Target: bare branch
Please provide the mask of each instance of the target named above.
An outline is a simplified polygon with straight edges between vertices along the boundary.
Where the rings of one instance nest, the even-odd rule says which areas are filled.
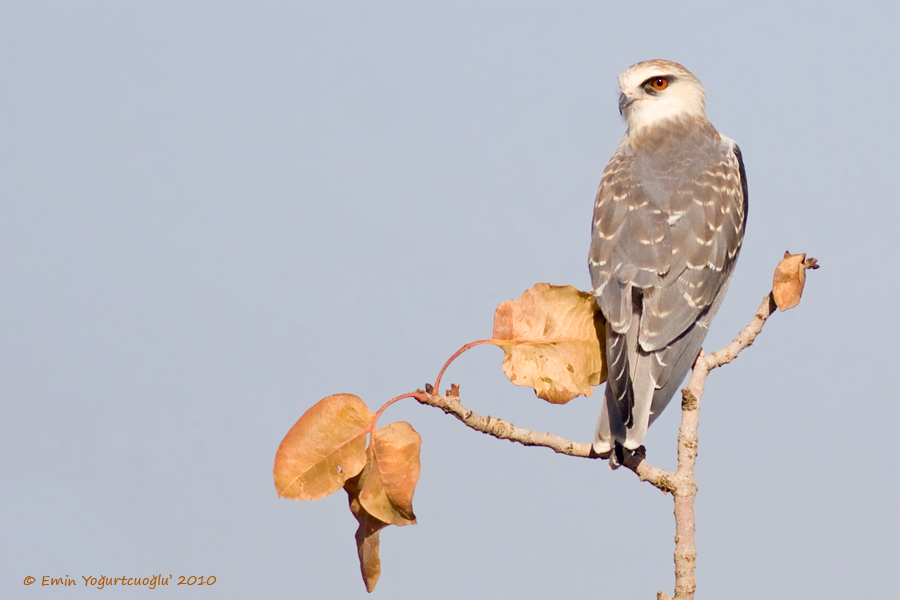
[[[598,454],[593,452],[591,444],[572,441],[547,433],[539,432],[515,426],[511,423],[504,420],[475,413],[461,404],[458,397],[458,388],[454,388],[446,397],[427,392],[419,391],[412,395],[421,403],[438,408],[454,416],[467,426],[475,430],[495,437],[529,446],[546,447],[558,453],[580,458],[601,459],[609,459],[609,454]],[[665,492],[672,492],[674,488],[672,482],[676,474],[648,465],[645,459],[645,450],[642,446],[626,457],[624,465],[637,474],[641,481],[645,481]]]
[[[771,291],[763,300],[750,324],[741,331],[736,339],[728,346],[707,356],[705,360],[707,373],[713,369],[734,360],[742,350],[752,345],[767,320],[777,308]],[[696,364],[693,372],[698,370]]]
[[[591,444],[571,441],[548,433],[537,432],[515,426],[511,423],[504,420],[477,414],[463,406],[459,401],[458,397],[453,395],[443,396],[419,391],[414,396],[420,403],[438,408],[458,418],[462,423],[471,428],[499,439],[503,439],[529,446],[540,446],[549,448],[558,453],[576,457],[589,458],[604,458],[592,452]]]

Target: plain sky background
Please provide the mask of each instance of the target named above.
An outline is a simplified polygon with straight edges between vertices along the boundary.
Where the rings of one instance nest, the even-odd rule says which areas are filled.
[[[603,168],[625,129],[617,111],[616,76],[634,62],[651,58],[676,59],[706,85],[710,120],[743,148],[750,188],[749,226],[737,273],[705,347],[722,347],[750,320],[785,249],[819,258],[799,308],[773,317],[753,347],[710,377],[701,415],[697,510],[698,598],[887,598],[896,593],[900,504],[897,371],[898,103],[900,96],[900,8],[896,2],[852,3],[485,3],[94,2],[4,1],[0,4],[0,589],[2,598],[365,598],[353,538],[356,526],[342,492],[314,504],[277,499],[270,469],[281,438],[310,405],[331,393],[356,393],[372,407],[433,380],[445,359],[466,342],[490,336],[494,307],[540,281],[589,288],[587,253],[594,196]],[[453,418],[409,400],[388,409],[382,423],[406,419],[423,435],[422,474],[414,502],[420,525],[382,532],[383,574],[372,598],[649,598],[673,586],[673,502],[626,470],[499,441],[465,428]],[[463,402],[473,410],[581,441],[590,441],[603,390],[559,408],[506,381],[498,349],[483,346],[461,357],[444,379],[461,385]],[[216,576],[214,587],[111,590],[84,588],[82,576],[141,577],[159,574]],[[651,465],[674,467],[677,403],[652,427],[646,441]],[[63,590],[22,585],[25,576],[70,576],[80,587]]]

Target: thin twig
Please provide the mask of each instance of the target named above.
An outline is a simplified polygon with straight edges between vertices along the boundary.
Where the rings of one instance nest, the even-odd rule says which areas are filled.
[[[752,345],[767,320],[777,308],[775,302],[773,294],[769,293],[763,300],[752,320],[739,334],[737,338],[728,346],[707,356],[705,360],[707,367],[707,373],[713,369],[728,363],[735,359],[742,350]]]
[[[422,404],[439,408],[446,413],[454,416],[468,427],[491,436],[529,446],[546,447],[558,453],[576,457],[594,459],[607,459],[610,454],[598,454],[593,451],[591,444],[572,441],[550,434],[517,427],[508,421],[475,413],[462,405],[457,396],[450,395],[445,396],[419,391],[411,395]],[[664,492],[672,492],[674,488],[671,483],[676,474],[648,465],[645,460],[645,452],[643,445],[626,458],[625,466],[635,472],[642,481],[648,482]]]
[[[501,419],[477,414],[462,405],[457,397],[451,396],[442,396],[419,391],[413,395],[420,403],[438,408],[454,416],[467,426],[473,429],[497,438],[519,443],[528,446],[540,446],[549,448],[559,453],[582,458],[601,458],[591,452],[591,444],[571,441],[548,433],[541,433],[515,426],[511,423]]]

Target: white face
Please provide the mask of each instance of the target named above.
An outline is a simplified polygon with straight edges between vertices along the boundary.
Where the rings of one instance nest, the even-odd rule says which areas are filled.
[[[638,63],[630,67],[619,77],[620,99],[620,111],[625,118],[632,133],[667,120],[676,119],[705,118],[705,94],[702,84],[693,74],[677,63],[663,60],[652,60]]]

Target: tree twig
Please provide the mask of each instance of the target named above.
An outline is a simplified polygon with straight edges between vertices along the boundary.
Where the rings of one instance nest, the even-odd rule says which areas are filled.
[[[489,416],[479,415],[462,405],[457,397],[452,395],[442,396],[436,394],[419,391],[414,396],[420,403],[438,408],[454,416],[467,426],[473,429],[497,438],[519,443],[528,446],[540,446],[549,448],[558,453],[585,458],[600,458],[592,454],[591,444],[571,441],[548,433],[541,433],[515,426],[510,422]]]

